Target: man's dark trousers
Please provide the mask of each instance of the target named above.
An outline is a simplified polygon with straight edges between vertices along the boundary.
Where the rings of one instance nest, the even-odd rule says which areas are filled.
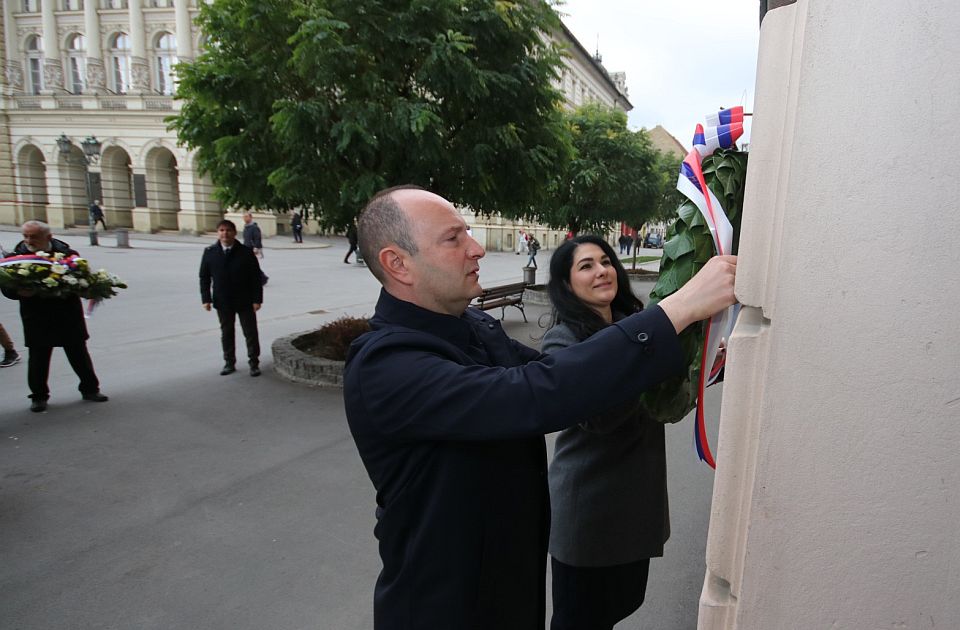
[[[53,346],[30,346],[28,354],[28,384],[32,399],[47,400],[49,396],[48,377]],[[99,391],[99,382],[94,370],[93,365],[84,341],[77,343],[64,344],[63,348],[70,364],[80,380],[78,389],[82,395],[95,394]]]
[[[259,358],[260,350],[256,314],[251,305],[239,310],[234,310],[227,307],[216,308],[221,328],[221,338],[224,360],[226,365],[234,366],[236,362],[235,341],[235,323],[238,318],[246,341],[249,366],[254,367],[259,365]]]

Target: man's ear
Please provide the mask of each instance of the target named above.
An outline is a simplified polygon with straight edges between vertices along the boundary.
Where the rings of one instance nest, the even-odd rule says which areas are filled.
[[[403,250],[396,246],[389,246],[380,250],[378,257],[379,262],[382,268],[389,277],[397,283],[409,286],[413,284],[413,280],[410,274],[410,270],[407,264],[408,254]]]

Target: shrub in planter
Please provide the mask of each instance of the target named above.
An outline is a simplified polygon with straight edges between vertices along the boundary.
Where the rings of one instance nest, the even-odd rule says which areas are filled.
[[[345,361],[348,350],[352,341],[364,333],[371,330],[368,319],[358,317],[344,316],[326,324],[313,332],[302,336],[295,340],[293,344],[297,349],[315,356],[338,361]]]

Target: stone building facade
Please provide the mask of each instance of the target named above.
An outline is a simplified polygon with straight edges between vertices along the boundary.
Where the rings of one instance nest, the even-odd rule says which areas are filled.
[[[196,232],[211,230],[222,215],[222,207],[211,197],[212,183],[196,174],[191,153],[177,146],[175,134],[166,130],[165,118],[175,112],[173,64],[192,58],[201,44],[201,35],[193,24],[198,0],[3,0],[3,81],[0,114],[0,192],[0,223],[12,224],[39,217],[57,228],[87,223],[88,196],[101,200],[110,225],[142,231],[176,230]],[[92,135],[102,143],[100,157],[89,162],[89,181],[81,142]],[[74,144],[69,155],[62,154],[56,140],[63,134]]]

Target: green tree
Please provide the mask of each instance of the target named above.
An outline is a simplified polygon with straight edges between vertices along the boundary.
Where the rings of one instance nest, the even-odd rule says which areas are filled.
[[[660,187],[656,153],[643,131],[629,131],[625,112],[590,103],[566,115],[567,125],[574,151],[573,157],[555,179],[550,202],[538,215],[538,219],[552,227],[568,229],[576,233],[583,230],[601,232],[617,222],[641,223],[651,216]]]
[[[676,217],[676,209],[685,199],[677,188],[677,180],[682,159],[670,153],[658,152],[656,170],[658,187],[650,215],[643,220],[647,222],[661,222],[668,223]]]
[[[196,151],[199,169],[211,175],[221,200],[231,205],[277,208],[308,206],[326,225],[345,226],[375,190],[400,183],[416,183],[479,212],[529,216],[570,152],[558,107],[561,97],[551,84],[560,62],[559,50],[539,35],[559,27],[556,14],[548,3],[497,0],[217,0],[200,4],[199,24],[213,43],[193,62],[180,65],[182,110],[169,120],[181,143]]]

